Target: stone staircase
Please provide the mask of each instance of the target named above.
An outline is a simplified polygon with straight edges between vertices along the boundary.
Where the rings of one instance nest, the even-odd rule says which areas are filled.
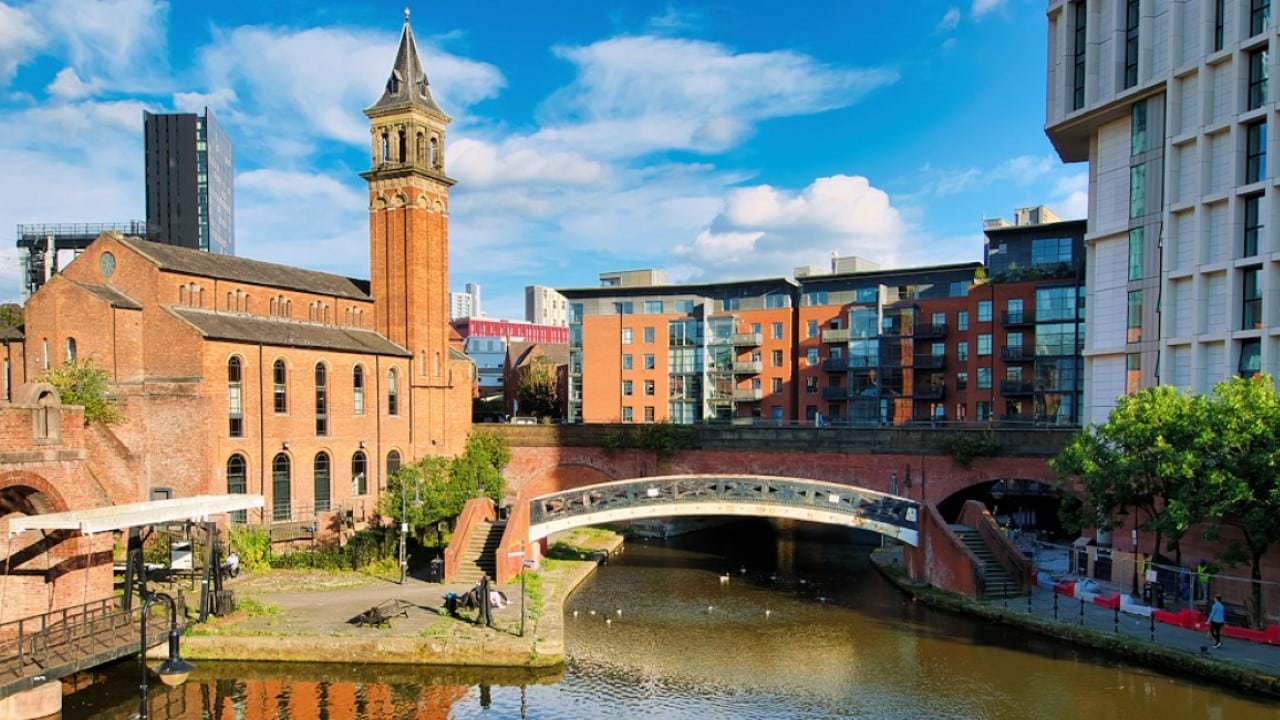
[[[1023,596],[1018,580],[1007,571],[987,545],[977,530],[966,525],[949,525],[950,529],[956,534],[971,552],[977,557],[983,568],[985,583],[982,599],[987,600]]]
[[[505,529],[505,520],[492,523],[483,522],[476,525],[460,563],[454,582],[472,584],[477,583],[486,575],[492,581],[496,579],[496,559],[495,554]]]

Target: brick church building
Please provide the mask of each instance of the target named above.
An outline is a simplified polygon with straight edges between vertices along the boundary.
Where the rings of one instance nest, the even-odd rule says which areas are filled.
[[[101,486],[107,504],[211,493],[263,494],[265,507],[235,521],[319,525],[321,533],[343,521],[358,524],[370,518],[391,470],[425,455],[461,452],[470,428],[474,366],[448,343],[448,194],[454,181],[445,174],[445,131],[450,119],[433,100],[407,17],[395,61],[381,97],[365,111],[371,125],[371,166],[363,175],[369,186],[370,269],[368,281],[113,235],[103,235],[27,301],[20,367],[9,367],[8,384],[38,379],[47,369],[72,359],[105,370],[126,419],[115,426],[92,425],[85,430],[87,476]],[[0,467],[0,496],[23,478]],[[51,498],[51,510],[70,510],[67,498]]]

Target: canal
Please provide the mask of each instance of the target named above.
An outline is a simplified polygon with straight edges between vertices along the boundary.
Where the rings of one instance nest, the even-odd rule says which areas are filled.
[[[314,718],[543,719],[631,718],[675,719],[894,718],[1020,719],[1025,718],[1206,718],[1227,720],[1280,717],[1274,704],[1158,673],[1056,641],[935,611],[908,602],[867,563],[875,537],[807,524],[750,521],[661,542],[631,542],[573,596],[566,607],[567,662],[562,672],[538,675],[529,672],[377,666],[203,664],[185,687],[154,693],[148,705],[150,718],[266,720]],[[138,711],[137,664],[126,661],[65,698],[63,718],[126,718]]]

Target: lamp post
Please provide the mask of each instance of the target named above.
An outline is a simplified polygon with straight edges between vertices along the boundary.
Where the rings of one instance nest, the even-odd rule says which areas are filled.
[[[1135,511],[1134,516],[1134,526],[1131,532],[1131,542],[1133,550],[1133,573],[1132,594],[1135,598],[1138,597],[1139,574],[1138,566],[1139,562],[1137,542],[1138,542],[1138,534],[1136,525],[1137,515]]]
[[[147,712],[149,669],[146,664],[146,655],[148,650],[147,633],[147,618],[150,607],[156,600],[162,600],[168,607],[170,624],[169,637],[169,656],[156,670],[161,680],[166,686],[174,687],[183,683],[194,669],[194,665],[182,659],[179,651],[180,635],[177,625],[176,603],[172,597],[163,593],[151,593],[147,597],[140,611],[140,663],[141,673],[139,718],[146,720]]]
[[[400,491],[402,501],[399,546],[400,579],[399,584],[404,585],[407,580],[407,534],[409,526],[407,520],[407,504],[406,479],[402,477]],[[416,508],[421,505],[420,492],[420,487],[415,481],[415,499],[413,504]]]

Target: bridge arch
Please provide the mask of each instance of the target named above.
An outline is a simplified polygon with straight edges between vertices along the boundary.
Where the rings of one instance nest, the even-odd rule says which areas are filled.
[[[530,498],[528,539],[535,542],[553,533],[582,526],[644,518],[699,515],[742,516],[786,518],[872,530],[914,546],[918,544],[919,503],[911,499],[854,486],[793,477],[729,474],[701,474],[645,477],[580,486]]]

